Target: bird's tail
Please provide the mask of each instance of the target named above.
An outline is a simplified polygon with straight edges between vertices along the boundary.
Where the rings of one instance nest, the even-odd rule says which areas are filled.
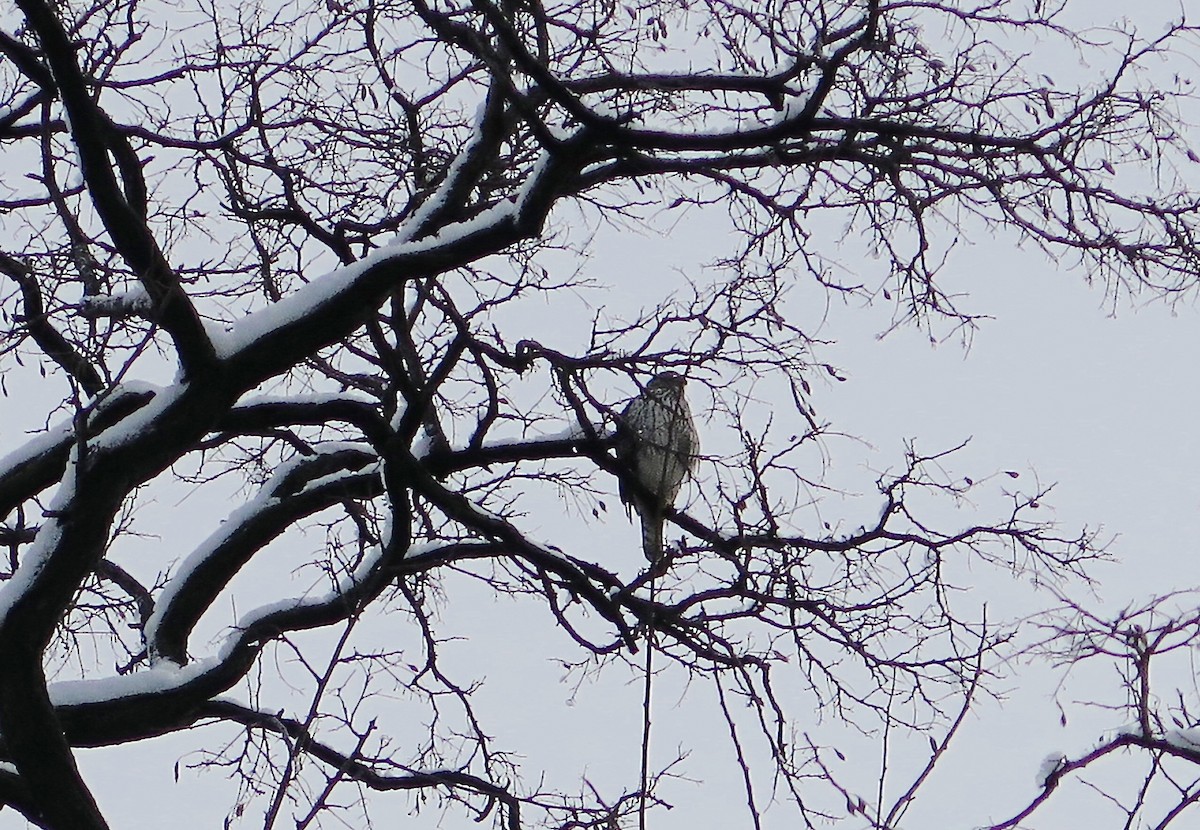
[[[664,519],[660,516],[652,516],[648,515],[643,518],[642,525],[642,540],[644,554],[650,563],[655,564],[662,558],[664,545]]]

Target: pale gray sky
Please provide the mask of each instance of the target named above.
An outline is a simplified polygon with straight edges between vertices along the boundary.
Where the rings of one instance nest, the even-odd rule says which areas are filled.
[[[968,350],[954,337],[932,346],[926,332],[906,327],[878,339],[891,320],[889,306],[820,305],[820,293],[800,287],[794,302],[813,302],[812,320],[826,319],[815,335],[839,341],[824,353],[849,379],[816,385],[817,413],[840,431],[870,442],[827,439],[831,479],[865,491],[879,471],[899,466],[907,438],[932,451],[971,437],[971,444],[951,463],[955,473],[981,478],[999,469],[1022,473],[1013,487],[1057,482],[1046,509],[1066,527],[1101,524],[1116,535],[1117,562],[1097,568],[1097,598],[1110,606],[1200,584],[1200,559],[1193,551],[1200,500],[1200,444],[1192,424],[1200,399],[1190,370],[1200,352],[1200,312],[1190,299],[1172,308],[1147,296],[1110,303],[1102,290],[1037,253],[1017,251],[982,234],[984,240],[955,249],[946,272],[951,284],[970,293],[967,308],[994,318],[982,322]],[[504,631],[500,642],[449,645],[449,661],[488,681],[481,698],[491,728],[504,729],[502,747],[535,748],[528,769],[548,768],[568,784],[582,773],[601,788],[632,780],[640,716],[640,686],[615,672],[601,683],[575,686],[551,656],[568,651],[544,611],[493,599],[477,585],[452,579],[444,613],[449,627],[468,632]],[[1053,749],[1075,754],[1095,742],[1098,721],[1075,715],[1061,728],[1050,672],[1015,664],[1012,701],[1004,707],[984,704],[969,722],[947,769],[934,781],[908,822],[909,827],[968,826],[1005,817],[1033,794],[1038,761]],[[184,770],[176,783],[174,763],[197,739],[188,733],[151,742],[78,753],[84,774],[114,828],[158,828],[167,816],[176,826],[219,827],[229,806],[229,786]],[[738,782],[719,723],[696,721],[696,699],[712,692],[667,675],[657,687],[655,747],[666,754],[685,737],[695,750],[682,773],[704,779],[704,784],[675,783],[664,793],[677,807],[656,817],[655,830],[745,825]],[[600,232],[587,272],[613,285],[643,281],[648,274],[693,271],[723,239],[701,215],[676,226],[668,239]],[[630,575],[641,565],[635,535],[613,498],[603,535],[587,528],[578,553],[627,557]],[[1134,12],[1149,32],[1180,8],[1174,0],[1150,0],[1130,9],[1122,2],[1079,4],[1097,22]],[[196,495],[164,506],[164,523],[147,516],[146,530],[180,533],[179,516],[204,514],[204,500],[218,495]],[[870,800],[878,761],[864,744],[842,772]],[[406,795],[374,797],[378,827],[409,826]],[[1000,619],[1028,612],[1022,592],[982,583]],[[1072,794],[1063,793],[1038,827],[1081,827]],[[440,825],[451,830],[477,826],[457,812]],[[790,813],[781,812],[766,827],[795,827]],[[1100,675],[1079,682],[1105,682],[1118,693],[1117,677]],[[24,825],[0,812],[0,830]],[[437,815],[429,812],[411,827],[433,826]],[[235,731],[209,729],[204,742]],[[553,521],[578,521],[559,508]],[[1077,696],[1071,686],[1059,698]],[[537,321],[552,331],[554,320]]]

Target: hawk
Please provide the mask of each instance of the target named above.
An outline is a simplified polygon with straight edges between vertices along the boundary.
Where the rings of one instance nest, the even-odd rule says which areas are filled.
[[[670,371],[657,374],[625,408],[618,423],[617,457],[640,486],[637,493],[623,479],[620,484],[620,496],[630,514],[637,513],[642,525],[643,550],[648,560],[655,565],[663,556],[664,510],[672,506],[685,479],[694,467],[699,444],[693,420],[684,395],[685,377]]]

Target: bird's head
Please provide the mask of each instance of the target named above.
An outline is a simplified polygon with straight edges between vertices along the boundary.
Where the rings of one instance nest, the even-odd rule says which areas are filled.
[[[684,376],[674,371],[666,371],[656,375],[647,385],[647,391],[672,390],[682,390],[686,384],[686,380]]]

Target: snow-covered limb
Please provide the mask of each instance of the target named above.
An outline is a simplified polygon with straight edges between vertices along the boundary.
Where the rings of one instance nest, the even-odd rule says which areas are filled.
[[[1164,739],[1170,744],[1191,751],[1200,751],[1200,728],[1194,728],[1171,730],[1164,734]]]
[[[112,295],[93,295],[82,297],[79,306],[81,315],[88,319],[97,319],[107,317],[119,320],[133,316],[149,316],[153,309],[153,302],[144,287],[139,286],[123,293]]]
[[[193,627],[239,571],[254,555],[299,519],[351,498],[372,498],[383,493],[376,454],[358,445],[343,443],[320,445],[316,454],[291,458],[249,501],[236,508],[217,529],[186,558],[164,588],[145,627],[144,637],[151,660],[167,659],[181,664],[187,662],[187,640]]]
[[[63,420],[25,442],[22,446],[0,459],[0,515],[10,514],[21,501],[41,492],[58,480],[64,469],[69,452],[78,439],[76,432],[75,419]],[[123,384],[110,390],[93,404],[87,419],[90,438],[148,403],[157,394],[158,388],[150,384],[137,382]]]
[[[348,619],[402,573],[420,573],[452,559],[496,555],[497,551],[491,544],[474,546],[425,544],[410,549],[372,548],[351,574],[342,578],[336,590],[282,599],[259,606],[243,615],[214,652],[182,664],[165,658],[130,674],[51,683],[48,690],[68,739],[75,747],[108,745],[164,733],[186,727],[205,715],[205,706],[244,679],[262,648],[283,633],[319,627]]]
[[[1068,761],[1067,755],[1059,751],[1054,751],[1047,755],[1040,764],[1035,777],[1035,781],[1038,787],[1045,788],[1053,775],[1060,771]]]
[[[315,278],[295,292],[231,325],[225,333],[211,333],[217,357],[229,367],[235,383],[246,389],[292,366],[299,359],[354,332],[387,293],[398,288],[408,279],[451,269],[498,251],[539,231],[573,164],[577,163],[569,154],[559,153],[549,160],[530,181],[520,202],[504,201],[488,207],[466,219],[441,226],[411,241],[399,240],[375,250],[358,261]]]
[[[50,697],[55,706],[67,708],[90,706],[107,703],[115,703],[128,698],[152,698],[157,695],[175,691],[194,682],[217,666],[218,660],[210,657],[184,666],[163,659],[153,666],[136,672],[94,679],[52,682],[49,686]]]
[[[50,503],[45,523],[41,525],[33,542],[25,552],[13,574],[0,585],[0,630],[2,630],[10,611],[21,603],[32,601],[32,594],[53,558],[62,538],[62,519],[75,508],[76,476],[78,465],[77,447],[73,446],[68,458],[59,486]]]

